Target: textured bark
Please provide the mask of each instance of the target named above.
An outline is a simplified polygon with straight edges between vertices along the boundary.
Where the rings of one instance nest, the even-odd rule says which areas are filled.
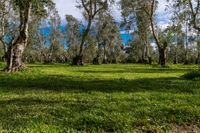
[[[2,18],[1,18],[1,32],[2,33],[0,38],[1,43],[3,44],[3,49],[4,49],[4,56],[2,57],[3,61],[6,61],[6,54],[8,49],[7,47],[7,44],[5,43],[4,38],[5,37],[5,15],[6,15],[6,12],[2,12],[2,16],[1,16]],[[5,4],[5,3],[4,3]],[[4,6],[5,6],[5,5]]]
[[[30,15],[31,9],[31,3],[30,1],[27,5],[27,7],[24,11],[20,10],[20,25],[19,30],[20,28],[20,33],[18,37],[13,39],[9,45],[8,50],[6,55],[7,61],[7,67],[6,65],[5,71],[10,72],[14,72],[19,71],[24,69],[24,66],[22,62],[22,55],[27,45],[28,39],[28,27],[29,27],[28,23]]]
[[[24,66],[22,62],[22,55],[24,51],[25,47],[26,46],[21,43],[17,43],[17,44],[9,46],[7,53],[7,64],[6,71],[11,72],[19,71],[24,69]]]

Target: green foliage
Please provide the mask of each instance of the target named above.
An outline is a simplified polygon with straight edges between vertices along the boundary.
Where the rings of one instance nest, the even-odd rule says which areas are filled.
[[[26,10],[28,4],[31,3],[32,5],[32,13],[30,14],[35,15],[39,18],[39,17],[43,17],[46,16],[47,18],[48,13],[48,9],[54,9],[55,7],[55,3],[51,0],[14,0],[13,2],[14,8],[15,10],[24,11]]]
[[[164,132],[170,131],[173,127],[187,125],[192,127],[199,124],[200,114],[200,88],[200,81],[183,80],[179,77],[188,71],[199,67],[192,65],[174,65],[167,68],[162,68],[157,66],[143,65],[106,65],[77,67],[73,67],[59,64],[55,65],[45,65],[35,64],[29,66],[30,70],[19,73],[8,74],[0,71],[0,130],[3,132],[87,132],[141,132],[153,131]],[[1,62],[0,67],[3,68],[3,64]]]

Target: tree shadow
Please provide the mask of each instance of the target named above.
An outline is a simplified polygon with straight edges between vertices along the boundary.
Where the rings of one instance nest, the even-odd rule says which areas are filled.
[[[35,97],[21,98],[15,98],[8,100],[0,100],[0,124],[3,130],[14,131],[18,131],[26,129],[29,131],[33,128],[33,125],[40,126],[42,127],[37,127],[37,132],[41,130],[40,128],[43,128],[48,125],[53,126],[55,130],[64,132],[65,130],[72,129],[79,131],[86,131],[90,132],[94,131],[109,132],[114,132],[118,131],[123,132],[131,131],[133,128],[146,126],[145,124],[157,125],[158,123],[163,127],[162,122],[184,124],[183,122],[190,122],[190,124],[195,121],[199,120],[200,116],[198,112],[191,112],[182,108],[164,107],[156,108],[150,103],[146,106],[142,104],[145,101],[131,101],[127,99],[123,102],[127,102],[136,104],[137,108],[130,107],[130,104],[124,105],[123,109],[120,105],[112,110],[112,107],[101,105],[98,104],[106,103],[108,104],[116,102],[114,98],[112,101],[108,101],[108,99],[101,99],[99,102],[99,99],[87,100],[74,100],[50,99],[46,99]],[[47,131],[50,131],[52,127],[44,129]],[[121,115],[128,118],[124,119],[121,118]],[[130,117],[131,115],[131,119],[128,119]],[[137,106],[140,104],[141,106]],[[146,119],[149,118],[149,120]],[[123,125],[126,124],[126,126]]]
[[[80,70],[75,72],[79,72],[84,73],[88,74],[86,73],[97,74],[97,73],[102,74],[102,73],[104,74],[109,73],[113,74],[111,73],[182,73],[193,70],[195,69],[186,68],[184,69],[174,69],[168,68],[158,69],[160,68],[152,69],[143,69],[135,68],[133,69],[128,69],[112,70],[108,71],[108,70],[99,71],[91,70]]]
[[[199,82],[192,81],[188,81],[173,77],[163,78],[147,78],[135,79],[131,80],[120,78],[121,79],[106,80],[92,79],[94,80],[84,79],[83,79],[79,77],[74,77],[58,75],[48,75],[42,76],[42,75],[34,78],[28,77],[27,78],[21,77],[16,77],[12,78],[11,76],[6,77],[2,76],[0,78],[0,83],[1,91],[15,91],[16,93],[20,93],[23,91],[40,90],[63,91],[67,91],[88,92],[92,92],[92,91],[109,93],[118,92],[142,92],[146,91],[159,92],[182,93],[194,93],[198,88],[200,84]]]
[[[64,92],[68,93],[72,92],[79,93],[101,92],[106,94],[110,94],[118,92],[132,93],[145,92],[155,92],[161,94],[163,93],[180,94],[184,93],[189,94],[193,94],[199,92],[200,82],[190,81],[172,77],[164,78],[152,78],[130,79],[132,80],[124,79],[103,80],[95,79],[91,80],[73,76],[73,77],[61,75],[37,75],[36,77],[28,76],[24,76],[0,75],[0,92],[4,91],[13,93],[20,94],[20,98],[6,98],[0,101],[0,126],[5,130],[16,130],[20,131],[22,129],[31,128],[34,124],[43,126],[47,125],[51,125],[58,129],[66,129],[71,128],[80,131],[87,131],[103,129],[104,132],[113,132],[119,130],[126,133],[125,129],[133,128],[133,126],[142,126],[150,122],[146,120],[147,116],[156,119],[154,120],[162,124],[162,119],[169,119],[168,123],[174,122],[175,117],[175,122],[182,121],[181,114],[185,114],[185,121],[192,119],[195,121],[199,119],[199,115],[183,109],[163,108],[154,109],[154,105],[142,103],[141,99],[134,100],[130,102],[130,99],[123,99],[125,103],[130,103],[139,104],[136,106],[130,106],[131,104],[124,105],[121,108],[117,103],[116,99],[98,99],[98,97],[92,98],[91,100],[77,99],[65,99],[59,98],[57,99],[49,97],[29,96],[23,97],[23,93],[35,90],[39,93],[44,90],[55,92]],[[109,105],[115,104],[116,101],[116,108],[112,109]],[[134,119],[127,120],[131,114]],[[126,112],[128,116],[123,116]],[[121,117],[126,117],[126,120]],[[158,116],[156,112],[160,113]],[[151,111],[148,111],[150,107]]]

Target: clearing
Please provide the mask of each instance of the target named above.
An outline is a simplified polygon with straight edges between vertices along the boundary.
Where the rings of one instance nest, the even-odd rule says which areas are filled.
[[[51,65],[33,64],[27,66],[31,69],[25,72],[9,74],[0,71],[0,130],[7,132],[13,131],[22,132],[59,132],[79,132],[134,132],[176,131],[189,130],[195,132],[199,132],[200,110],[200,81],[185,80],[181,78],[183,74],[198,67],[194,65],[172,65],[165,68],[161,68],[157,66],[141,65],[101,65],[97,66],[91,65],[80,67],[58,64]],[[3,68],[3,63],[0,67]]]

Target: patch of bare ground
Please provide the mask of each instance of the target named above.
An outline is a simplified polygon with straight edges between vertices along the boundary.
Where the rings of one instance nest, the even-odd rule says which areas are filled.
[[[174,133],[200,133],[200,124],[196,125],[180,125],[182,126],[178,125],[174,126],[173,127],[171,132]]]

